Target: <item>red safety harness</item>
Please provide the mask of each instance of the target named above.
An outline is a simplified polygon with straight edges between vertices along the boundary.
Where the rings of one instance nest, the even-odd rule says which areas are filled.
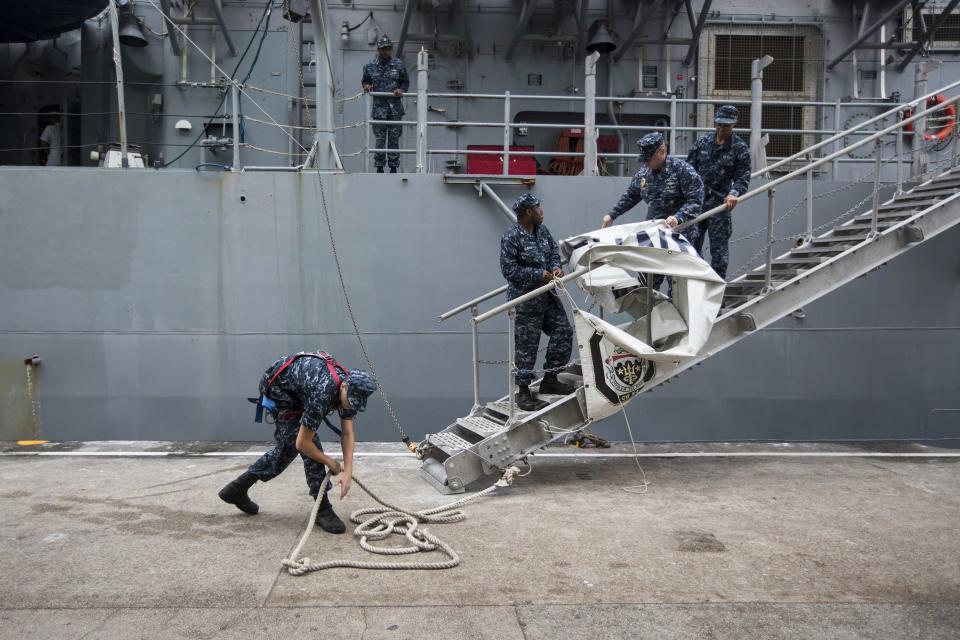
[[[348,371],[337,361],[331,356],[325,352],[301,352],[294,355],[287,359],[284,363],[274,374],[267,383],[264,392],[264,396],[268,393],[270,388],[279,375],[280,375],[299,358],[304,357],[317,357],[323,359],[334,380],[336,388],[339,388],[341,380],[338,370],[346,376]]]
[[[348,374],[347,369],[331,356],[325,352],[301,352],[293,355],[285,361],[269,379],[259,399],[249,398],[250,402],[257,403],[256,422],[262,422],[264,409],[280,421],[292,421],[301,417],[304,409],[286,409],[278,410],[273,400],[269,398],[268,394],[272,385],[281,374],[298,359],[304,357],[316,357],[322,359],[325,363],[335,384],[335,388],[339,389],[342,380],[341,375],[345,378]],[[338,436],[342,435],[340,430],[333,426],[325,416],[323,420]]]

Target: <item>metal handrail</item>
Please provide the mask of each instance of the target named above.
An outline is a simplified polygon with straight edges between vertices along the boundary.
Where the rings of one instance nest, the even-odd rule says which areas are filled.
[[[582,275],[588,271],[588,267],[578,267],[576,270],[559,278],[555,278],[548,283],[538,288],[511,300],[482,314],[477,315],[472,321],[477,324],[511,309],[527,301],[546,293],[563,284]]]
[[[850,134],[900,112],[906,108],[915,107],[920,103],[925,104],[927,100],[941,93],[960,86],[960,79],[922,96],[905,103],[899,104],[883,113],[873,117],[846,130],[835,134],[829,138],[813,145],[773,164],[768,166],[762,170],[754,173],[752,177],[761,175],[802,157],[826,145],[837,141]]]
[[[462,304],[438,316],[438,321],[441,322],[485,301],[506,291],[508,287],[506,284],[496,289],[480,296],[468,302]]]
[[[877,140],[890,133],[960,100],[959,95],[944,102],[896,123],[863,139],[765,184],[740,196],[739,201],[747,200],[774,189],[783,182],[808,173],[821,166],[861,146]],[[587,271],[582,267],[576,271],[526,294],[475,317],[473,321],[478,323],[505,311],[554,288],[558,282],[565,282]],[[439,320],[444,320],[499,294],[506,290],[507,286],[503,286],[442,314]],[[703,213],[691,220],[678,225],[675,229],[680,231],[700,222],[726,209],[726,205],[722,204]],[[940,89],[945,90],[950,86],[960,85],[960,81]],[[898,110],[907,107],[911,104],[898,105]],[[797,159],[797,156],[786,159],[780,163]],[[842,132],[841,137],[845,136],[848,132]]]
[[[807,173],[861,146],[873,142],[930,114],[941,110],[945,107],[960,102],[960,94],[946,101],[897,122],[863,139],[771,181],[739,197],[737,201],[743,201],[774,189],[779,185],[786,181]],[[721,204],[676,227],[675,230],[679,231],[698,223],[726,209],[726,205]]]
[[[751,177],[758,177],[805,157],[817,150],[909,108],[916,108],[932,97],[960,86],[959,79],[924,95],[897,105],[844,131],[811,129],[761,129],[762,133],[829,136],[790,156],[781,159],[751,174]],[[510,94],[432,93],[428,91],[421,95],[436,98],[453,98],[519,100],[585,100],[587,96],[571,96]],[[608,97],[602,99],[625,102],[687,104],[714,104],[720,102],[735,104],[752,104],[748,99],[680,98],[673,96],[658,97]],[[571,125],[544,123],[486,122],[453,122],[431,121],[424,124],[431,127],[444,126],[504,128],[508,130],[521,127],[536,128],[580,128],[586,125],[579,123]],[[764,105],[779,106],[854,108],[887,106],[890,102],[862,102],[830,103],[821,101],[767,100]],[[594,124],[595,129],[612,129],[616,131],[648,130],[653,131],[710,131],[708,127],[654,126]],[[371,121],[368,116],[368,124],[387,124],[411,126],[418,123],[412,121]],[[444,155],[469,153],[467,150],[427,150],[427,154]],[[510,151],[509,155],[556,155],[548,152],[519,152]],[[392,97],[392,92],[369,92],[371,96]],[[612,156],[606,153],[606,157],[630,157],[630,154]],[[750,130],[740,128],[741,132]],[[404,97],[412,94],[405,92]]]

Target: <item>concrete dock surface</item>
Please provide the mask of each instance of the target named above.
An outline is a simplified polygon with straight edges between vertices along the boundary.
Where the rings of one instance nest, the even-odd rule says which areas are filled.
[[[636,460],[629,445],[600,450],[553,448],[533,458],[532,474],[467,505],[465,522],[427,527],[461,554],[461,566],[445,571],[382,571],[335,569],[293,577],[280,565],[302,535],[311,506],[299,460],[273,482],[256,484],[250,493],[261,509],[253,518],[218,500],[216,492],[254,460],[266,443],[124,443],[0,444],[0,638],[129,639],[138,638],[322,638],[326,640],[570,639],[797,638],[957,639],[960,632],[960,451],[911,445],[643,445]],[[419,462],[396,445],[359,444],[354,474],[385,499],[417,510],[449,502],[419,477]],[[314,531],[303,552],[314,561],[336,559],[385,560],[362,551],[350,528],[343,536]],[[333,501],[340,516],[375,503],[355,485],[346,499]],[[638,461],[649,484],[644,492],[623,490],[643,483]],[[427,560],[436,553],[398,559]]]

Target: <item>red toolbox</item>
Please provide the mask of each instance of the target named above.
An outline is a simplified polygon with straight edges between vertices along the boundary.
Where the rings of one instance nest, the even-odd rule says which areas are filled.
[[[467,145],[467,174],[494,175],[503,175],[503,145]],[[534,151],[534,147],[525,145],[509,146],[511,154],[509,160],[509,175],[536,175],[536,163],[533,156],[512,154],[517,151]],[[470,151],[496,151],[501,152],[496,154],[482,154],[470,153]]]

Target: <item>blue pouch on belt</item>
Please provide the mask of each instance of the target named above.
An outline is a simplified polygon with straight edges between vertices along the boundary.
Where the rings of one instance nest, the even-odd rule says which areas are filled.
[[[273,400],[265,396],[262,395],[258,398],[248,398],[249,402],[256,404],[255,421],[257,423],[262,423],[263,421],[264,411],[275,419],[277,411],[276,404]]]

